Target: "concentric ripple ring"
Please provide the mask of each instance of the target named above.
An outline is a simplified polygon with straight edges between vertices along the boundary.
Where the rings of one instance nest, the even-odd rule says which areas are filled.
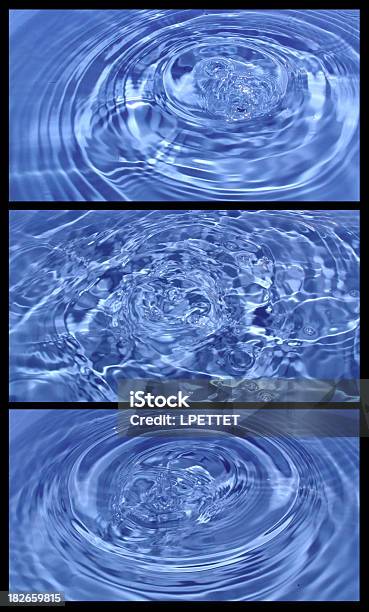
[[[166,431],[129,438],[117,434],[117,410],[57,410],[30,411],[37,421],[27,427],[14,440],[11,447],[11,537],[10,584],[12,591],[64,591],[67,600],[209,600],[358,600],[358,440],[354,438],[298,438],[254,435],[244,438],[211,430],[195,437],[189,432]]]
[[[357,211],[307,211],[185,210],[91,211],[11,211],[10,292],[10,393],[12,401],[117,401],[120,380],[147,378],[165,379],[252,380],[267,379],[352,381],[359,379],[359,217]],[[347,385],[338,401],[354,400]],[[257,393],[267,392],[262,386]]]
[[[126,200],[215,200],[359,200],[359,11],[320,10],[247,10],[231,11],[184,10],[54,11],[15,11],[11,19],[10,114],[11,136],[11,199],[16,200]]]

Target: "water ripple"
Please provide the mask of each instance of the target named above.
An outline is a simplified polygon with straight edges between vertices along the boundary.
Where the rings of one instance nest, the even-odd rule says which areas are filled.
[[[223,200],[359,200],[359,11],[256,10],[224,11],[189,10],[57,11],[13,11],[11,22],[11,195],[13,200]]]
[[[270,379],[354,380],[358,378],[359,306],[359,256],[358,213],[354,211],[217,211],[11,211],[10,321],[11,329],[11,398],[20,401],[116,401],[119,380],[141,378],[233,378],[241,380]],[[260,388],[261,399],[271,391]],[[348,390],[339,400],[351,399]]]
[[[358,598],[358,442],[355,438],[294,439],[287,437],[254,435],[244,439],[224,433],[206,432],[199,437],[168,431],[129,439],[116,435],[116,411],[90,410],[55,410],[46,412],[16,438],[11,447],[11,569],[10,584],[13,591],[64,591],[67,599],[102,600],[348,600]]]

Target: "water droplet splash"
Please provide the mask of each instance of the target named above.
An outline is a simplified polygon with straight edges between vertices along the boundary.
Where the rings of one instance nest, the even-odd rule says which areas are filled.
[[[277,83],[271,75],[258,74],[257,69],[253,73],[248,66],[222,58],[210,58],[201,61],[196,65],[194,70],[195,74],[194,79],[201,92],[204,110],[208,112],[210,116],[223,118],[228,121],[236,121],[246,119],[252,119],[269,114],[275,109],[281,97],[281,91]]]
[[[17,434],[11,445],[10,555],[10,587],[13,592],[36,590],[63,591],[67,600],[167,600],[186,601],[243,600],[358,600],[358,552],[359,546],[358,481],[359,447],[356,438],[294,438],[287,436],[248,435],[246,439],[215,431],[194,437],[188,431],[164,432],[128,438],[117,434],[117,410],[58,409],[36,411],[41,414],[35,424],[33,410],[23,417],[23,433],[14,424]],[[306,585],[302,593],[297,586],[302,580]]]
[[[357,211],[247,211],[243,210],[181,211],[105,211],[99,211],[13,211],[11,217],[11,346],[10,373],[12,398],[19,401],[116,401],[120,382],[127,379],[160,378],[228,380],[248,381],[252,393],[258,379],[315,379],[352,381],[358,378],[359,366],[358,341],[359,319],[359,233]],[[339,401],[354,399],[347,385]],[[235,386],[235,401],[242,401],[242,392]]]
[[[353,201],[359,200],[359,11],[313,10],[253,10],[216,11],[166,10],[85,11],[34,11],[28,18],[13,12],[11,22],[11,65],[10,94],[11,164],[10,187],[12,200],[138,201],[214,200]],[[33,54],[36,47],[44,62],[37,62]]]

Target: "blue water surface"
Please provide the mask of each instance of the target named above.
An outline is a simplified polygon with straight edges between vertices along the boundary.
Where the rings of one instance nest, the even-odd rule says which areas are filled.
[[[359,379],[359,213],[355,211],[240,211],[234,210],[120,211],[23,211],[10,211],[10,393],[12,401],[116,401],[120,381],[127,379],[194,379],[251,381],[267,381],[274,401],[286,400],[273,391],[273,380],[350,381]],[[344,386],[339,396],[330,396],[337,401],[354,400],[350,390]],[[303,401],[322,400],[324,393],[319,397],[301,397]]]
[[[324,601],[357,600],[359,596],[359,485],[358,478],[359,446],[357,437],[298,437],[254,434],[243,437],[212,431],[195,437],[189,432],[160,432],[128,438],[117,433],[117,410],[15,410],[11,411],[10,488],[10,591],[64,592],[67,600],[215,600]],[[358,420],[358,410],[345,410],[347,418]]]
[[[358,201],[359,195],[359,10],[175,10],[12,10],[10,14],[10,194],[13,201],[55,200],[100,201],[119,200],[237,200]]]

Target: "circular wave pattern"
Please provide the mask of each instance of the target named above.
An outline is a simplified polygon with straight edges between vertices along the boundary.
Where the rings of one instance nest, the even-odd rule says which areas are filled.
[[[36,12],[27,28],[14,18],[11,76],[11,133],[12,198],[16,200],[213,200],[358,200],[359,96],[359,11],[218,11],[190,10],[72,11]],[[33,48],[38,48],[40,57],[34,58]]]
[[[195,437],[188,431],[163,432],[130,438],[117,435],[117,411],[58,411],[45,415],[14,442],[11,485],[11,587],[13,591],[64,591],[67,599],[172,600],[341,600],[358,598],[358,442],[353,438],[295,439],[270,435],[241,438],[224,433],[206,432]]]
[[[352,380],[358,378],[359,278],[358,213],[347,211],[112,211],[26,212],[14,211],[11,222],[11,397],[18,401],[116,401],[120,380],[150,378],[201,378],[250,380],[251,386],[258,379]],[[273,391],[260,385],[253,400],[274,397]],[[349,395],[334,399],[351,399]]]

